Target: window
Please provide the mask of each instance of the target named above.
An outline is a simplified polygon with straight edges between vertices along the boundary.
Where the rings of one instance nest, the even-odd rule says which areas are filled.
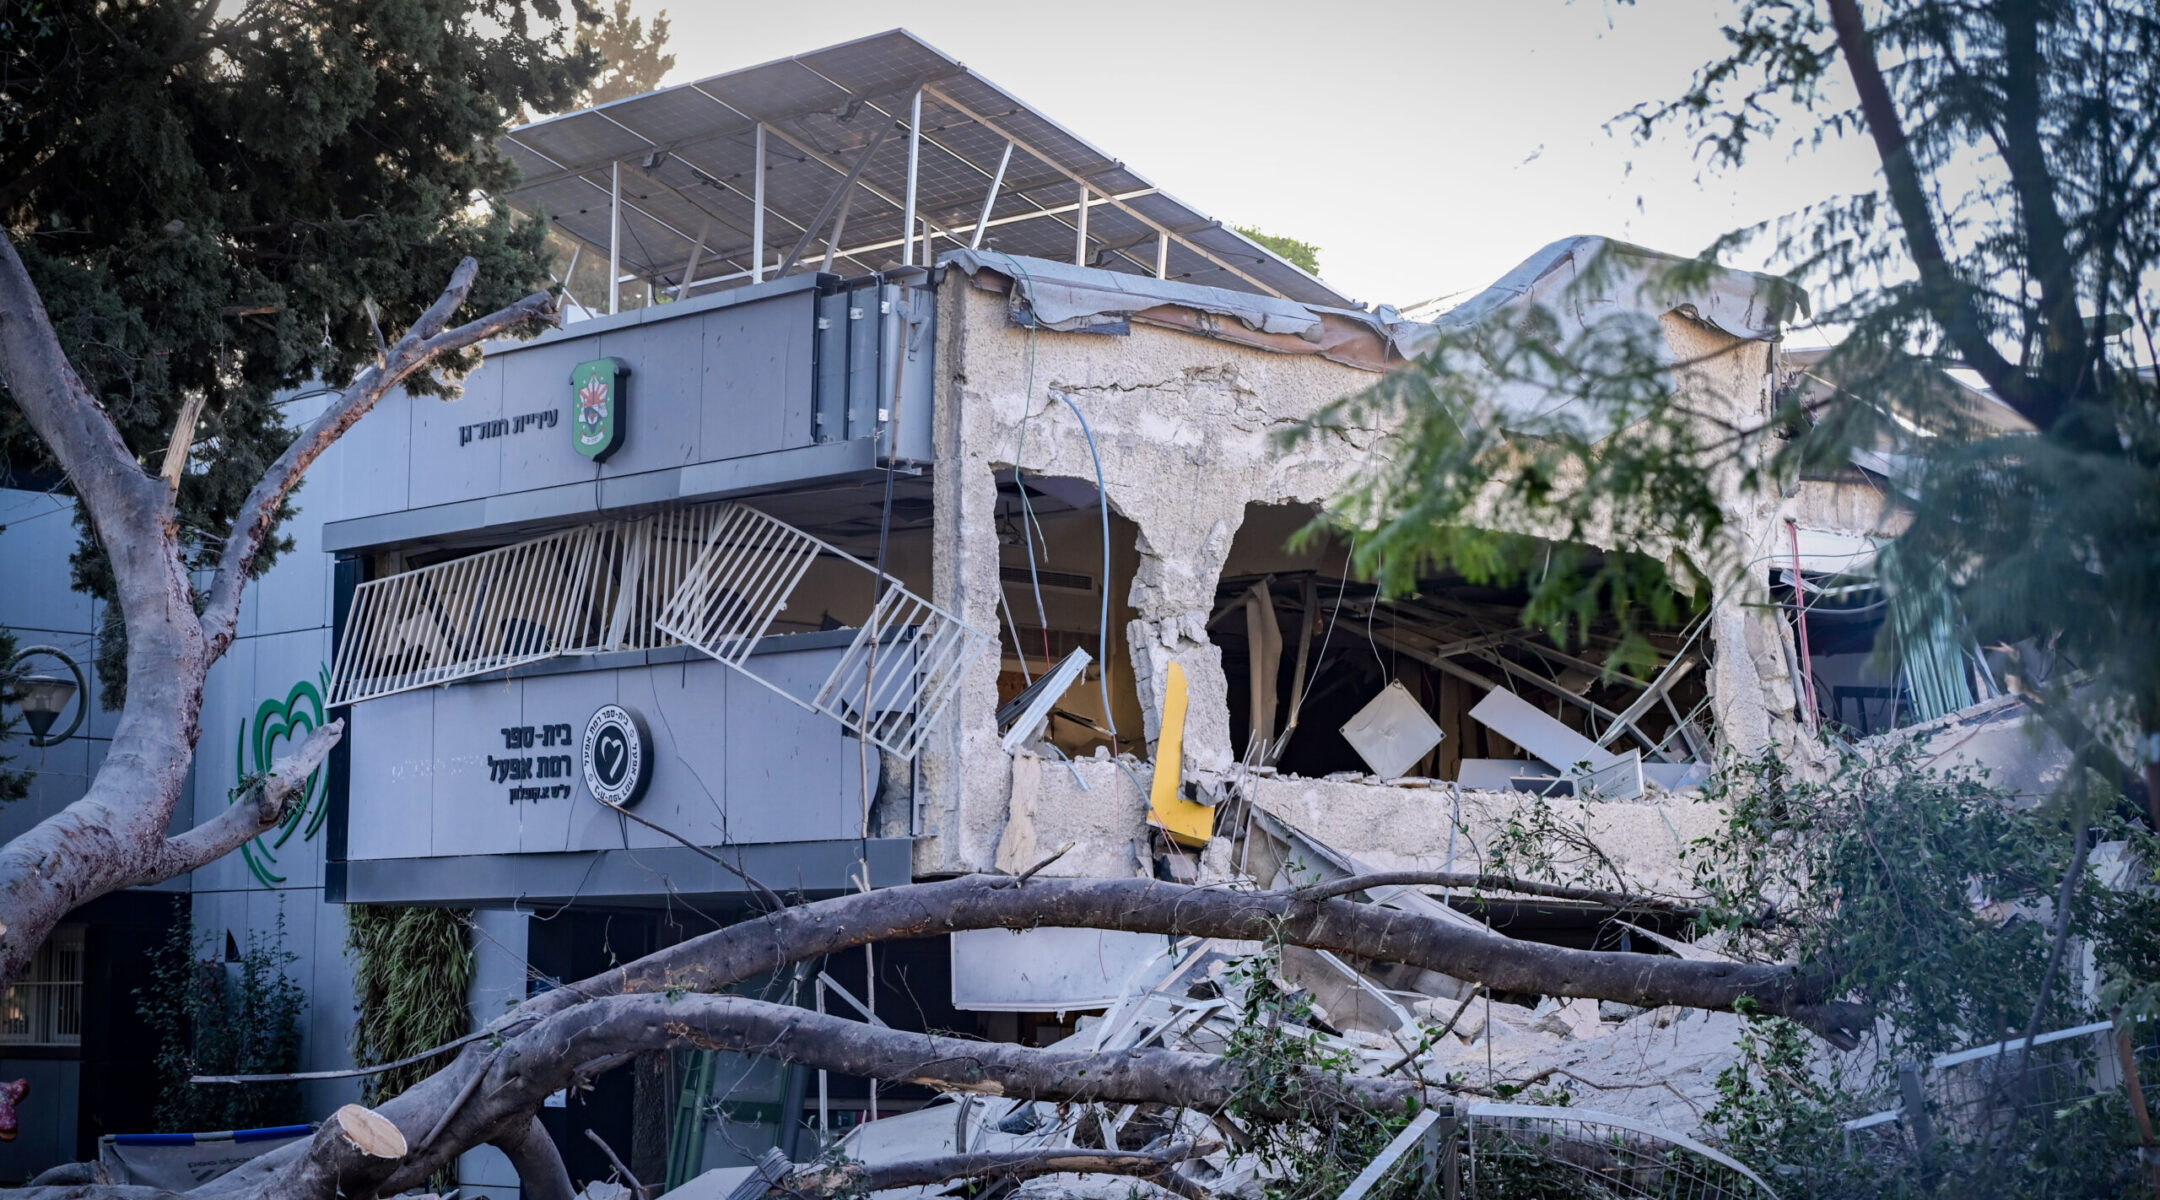
[[[81,1041],[82,988],[84,975],[84,931],[82,926],[62,926],[41,946],[26,972],[0,999],[0,1045],[37,1045],[78,1046]]]

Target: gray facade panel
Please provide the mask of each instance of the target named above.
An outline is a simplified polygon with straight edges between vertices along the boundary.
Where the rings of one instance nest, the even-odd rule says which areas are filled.
[[[626,428],[622,445],[599,470],[611,478],[682,466],[699,458],[699,426],[704,384],[702,341],[697,320],[644,324],[586,341],[578,361],[606,356],[618,358],[632,368],[627,384]],[[568,402],[567,383],[562,392]]]
[[[390,546],[484,528],[513,528],[517,525],[668,503],[726,498],[778,487],[831,480],[875,471],[877,464],[875,443],[867,438],[855,441],[800,447],[771,453],[516,494],[502,495],[427,508],[362,517],[326,525],[322,535],[324,550],[342,552]]]
[[[352,740],[348,821],[348,860],[559,853],[584,850],[661,848],[677,844],[667,835],[625,820],[593,799],[584,782],[582,733],[600,704],[622,702],[643,716],[650,730],[651,783],[636,812],[699,845],[820,841],[861,836],[865,795],[875,793],[878,760],[836,722],[717,662],[698,657],[648,666],[625,654],[612,669],[528,670],[362,702],[350,708]],[[792,646],[787,638],[750,660],[758,674],[799,696],[812,694],[844,653],[844,638],[813,634]],[[505,731],[531,729],[521,745]]]
[[[871,280],[844,292],[820,295],[834,280],[807,276],[579,324],[528,343],[494,347],[454,402],[396,394],[360,425],[367,452],[355,455],[321,548],[335,552],[572,519],[584,514],[817,482],[833,477],[835,460],[819,455],[784,457],[837,444],[868,443],[882,433],[881,409],[909,423],[898,439],[902,459],[927,456],[929,381],[934,344],[926,318],[908,326],[910,308],[929,312],[933,294]],[[576,407],[568,376],[577,363],[612,357],[627,367],[618,419],[623,441],[605,463],[579,455],[571,436]],[[875,447],[840,456],[849,471],[875,468]],[[912,403],[889,404],[896,386]]]
[[[810,443],[810,409],[813,389],[810,344],[815,315],[815,295],[803,293],[759,305],[739,306],[710,313],[703,318],[703,406],[699,456],[707,461],[768,452]]]
[[[751,891],[738,875],[679,845],[663,849],[355,861],[349,865],[346,902],[459,905],[584,903],[661,904],[678,897],[739,896]],[[852,877],[867,859],[872,887],[895,886],[909,882],[912,852],[910,839],[896,838],[729,846],[717,851],[724,859],[782,895],[824,896],[855,890]]]
[[[511,431],[493,439],[502,458],[501,492],[513,493],[590,481],[607,469],[576,452],[571,429],[574,403],[570,381],[571,370],[580,362],[602,357],[599,338],[584,337],[528,347],[492,360],[504,388],[504,415],[513,419]],[[646,382],[633,362],[630,405],[635,411],[637,387]],[[538,413],[553,417],[554,424],[546,424],[546,416],[532,420]],[[521,429],[514,419],[520,416],[528,418]],[[624,454],[632,441],[625,440]]]
[[[504,416],[504,369],[485,366],[464,380],[462,396],[452,401],[409,395],[386,401],[385,407],[406,406],[410,413],[410,507],[425,507],[497,494],[503,490],[501,447],[505,439],[482,434]]]

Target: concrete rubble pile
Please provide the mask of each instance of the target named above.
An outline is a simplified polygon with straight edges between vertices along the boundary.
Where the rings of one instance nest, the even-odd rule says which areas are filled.
[[[1735,1056],[1739,1025],[1734,1015],[1672,1008],[1648,1010],[1590,1000],[1490,995],[1468,982],[1428,970],[1348,959],[1326,951],[1217,939],[1158,941],[1101,1016],[1081,1015],[1069,1046],[1104,1051],[1159,1047],[1204,1054],[1226,1053],[1238,1031],[1256,1021],[1250,1006],[1258,974],[1265,971],[1274,991],[1309,1003],[1310,1023],[1294,1033],[1355,1074],[1423,1079],[1470,1118],[1525,1109],[1509,1100],[1569,1104],[1568,1113],[1617,1123],[1640,1137],[1714,1154],[1688,1138],[1714,1100],[1716,1075]],[[1057,1104],[964,1093],[854,1128],[837,1142],[836,1155],[871,1166],[963,1154],[1078,1148],[1160,1152],[1177,1142],[1218,1147],[1178,1167],[1184,1177],[1211,1194],[1258,1197],[1267,1173],[1254,1156],[1226,1147],[1232,1140],[1208,1114],[1153,1106]],[[1296,804],[1262,786],[1249,801],[1233,787],[1218,836],[1197,856],[1199,881],[1281,890],[1423,861],[1414,842],[1392,855],[1347,854],[1269,810]],[[1016,1184],[1012,1196],[1126,1197],[1136,1182],[1120,1175],[1043,1176]],[[1480,793],[1442,787],[1429,791],[1435,802],[1460,801],[1464,830],[1491,832],[1507,807],[1533,799],[1521,793]],[[1476,925],[1483,922],[1417,887],[1358,893],[1372,903]],[[695,1200],[725,1200],[739,1188],[756,1188],[752,1166],[713,1171],[674,1193]],[[1619,810],[1669,825],[1654,806],[1579,803],[1574,810],[1596,827],[1631,833]],[[1714,957],[1714,951],[1632,925],[1634,935],[1683,957]],[[1664,835],[1663,855],[1634,848],[1643,865],[1660,858],[1671,877],[1678,829]],[[910,1200],[948,1192],[943,1184],[878,1192]],[[1019,762],[1067,769],[1022,752]],[[1534,900],[1547,911],[1573,907],[1562,901]],[[1295,781],[1299,787],[1356,786]]]

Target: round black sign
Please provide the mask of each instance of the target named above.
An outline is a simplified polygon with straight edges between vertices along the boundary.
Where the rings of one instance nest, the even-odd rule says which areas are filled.
[[[651,775],[650,736],[641,716],[619,705],[609,704],[601,706],[590,718],[583,739],[584,776],[589,789],[598,800],[625,807],[633,805],[642,797]]]

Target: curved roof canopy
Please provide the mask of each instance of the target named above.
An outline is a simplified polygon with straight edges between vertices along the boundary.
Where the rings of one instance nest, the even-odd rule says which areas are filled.
[[[811,268],[851,275],[927,261],[980,239],[980,247],[1334,307],[1356,306],[1325,283],[1174,197],[907,31],[896,30],[525,125],[504,136],[503,147],[525,174],[508,198],[519,209],[540,213],[598,255],[609,253],[611,199],[620,186],[621,229],[616,248],[622,273],[694,295]],[[929,227],[929,249],[904,244],[912,159],[915,208]],[[910,122],[919,93],[920,130]]]

